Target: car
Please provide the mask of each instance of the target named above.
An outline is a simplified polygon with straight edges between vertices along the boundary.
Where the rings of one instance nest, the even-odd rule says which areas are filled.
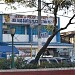
[[[57,65],[58,61],[54,58],[40,58],[38,62],[39,66],[41,63],[50,63],[51,64],[56,63]],[[32,59],[28,60],[27,64],[33,64],[35,60],[36,59]]]
[[[50,63],[54,63],[57,64],[60,63],[56,60],[58,59],[53,58],[49,58]]]
[[[39,65],[44,62],[50,63],[49,62],[49,60],[44,58],[40,58],[38,62]],[[27,64],[33,64],[35,60],[34,57],[33,59],[29,59],[27,62]]]
[[[46,58],[40,58],[38,62],[39,66],[40,65],[43,63],[50,63],[50,61]]]
[[[33,63],[35,58],[31,58],[27,60],[27,64],[32,64]]]
[[[50,58],[54,56],[51,55],[42,55],[41,58]]]
[[[58,59],[56,60],[60,63],[69,63],[69,59],[68,58],[60,57],[55,57],[53,58]]]

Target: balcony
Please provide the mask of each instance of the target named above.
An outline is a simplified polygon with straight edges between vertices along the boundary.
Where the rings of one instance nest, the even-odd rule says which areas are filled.
[[[22,35],[18,34],[15,34],[14,37],[14,42],[17,43],[31,43],[31,41],[29,41],[29,35],[24,35],[20,34]],[[3,42],[11,43],[12,39],[10,34],[3,34]],[[32,43],[37,43],[38,41],[38,35],[32,35]],[[44,38],[42,36],[41,40],[42,44],[44,41],[45,43],[48,37]],[[56,35],[52,40],[51,42],[56,42]]]
[[[23,35],[15,34],[14,37],[14,42],[29,42],[29,35]],[[11,42],[12,40],[11,35],[9,34],[3,34],[3,42]]]

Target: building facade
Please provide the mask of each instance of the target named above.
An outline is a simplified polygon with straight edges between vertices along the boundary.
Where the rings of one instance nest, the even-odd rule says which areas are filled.
[[[67,32],[62,32],[61,35],[61,42],[65,42],[64,41],[67,43],[73,44],[74,45],[74,49],[73,53],[75,56],[75,31],[69,31]]]
[[[34,56],[37,54],[38,50],[38,40],[39,42],[38,37],[38,16],[32,15],[22,15],[14,14],[16,15],[10,14],[1,14],[0,17],[0,35],[1,39],[0,37],[0,42],[7,42],[10,46],[12,41],[11,39],[10,30],[11,27],[14,27],[16,30],[14,38],[14,44],[19,50],[23,50],[25,52],[24,56],[30,56],[32,52],[33,57]],[[40,34],[41,39],[40,44],[40,48],[42,47],[48,38],[52,33],[54,22],[54,17],[50,16],[42,16],[41,19]],[[59,31],[55,37],[54,35],[54,37],[50,43],[48,47],[49,51],[51,55],[56,55],[54,54],[59,55],[65,48],[67,52],[66,51],[66,55],[69,55],[69,50],[70,52],[73,48],[73,45],[69,44],[62,44],[60,40],[60,33]],[[60,27],[60,19],[58,16],[57,21],[57,29],[61,28]],[[63,53],[62,54],[63,56]]]

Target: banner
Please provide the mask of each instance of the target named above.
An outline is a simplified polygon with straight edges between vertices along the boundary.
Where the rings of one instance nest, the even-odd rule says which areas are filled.
[[[9,14],[5,14],[7,15],[3,15],[3,23],[7,23],[16,24],[24,24],[28,25],[32,23],[32,24],[37,25],[38,25],[38,16],[32,15],[18,15],[14,14],[16,15]],[[45,16],[41,16],[41,25],[54,25],[54,17],[50,16],[51,17],[47,16],[49,17]]]

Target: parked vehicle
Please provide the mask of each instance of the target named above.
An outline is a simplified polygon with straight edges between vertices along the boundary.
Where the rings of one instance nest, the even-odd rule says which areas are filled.
[[[72,58],[70,59],[72,63],[75,63],[75,56],[72,56],[74,57],[70,57]]]
[[[42,55],[41,58],[50,58],[54,56],[51,55]]]
[[[38,62],[39,66],[41,63],[50,63],[50,64],[54,63],[58,64],[58,61],[54,58],[40,58]],[[31,64],[34,63],[34,59],[29,59],[31,60],[28,60],[27,64]]]
[[[70,62],[68,58],[60,57],[55,57],[53,58],[58,59],[56,60],[60,63],[69,63]]]
[[[54,63],[58,64],[59,62],[58,63],[57,59],[53,58],[48,58],[50,62],[50,63]]]
[[[32,64],[33,63],[35,58],[31,58],[27,60],[27,64]]]

